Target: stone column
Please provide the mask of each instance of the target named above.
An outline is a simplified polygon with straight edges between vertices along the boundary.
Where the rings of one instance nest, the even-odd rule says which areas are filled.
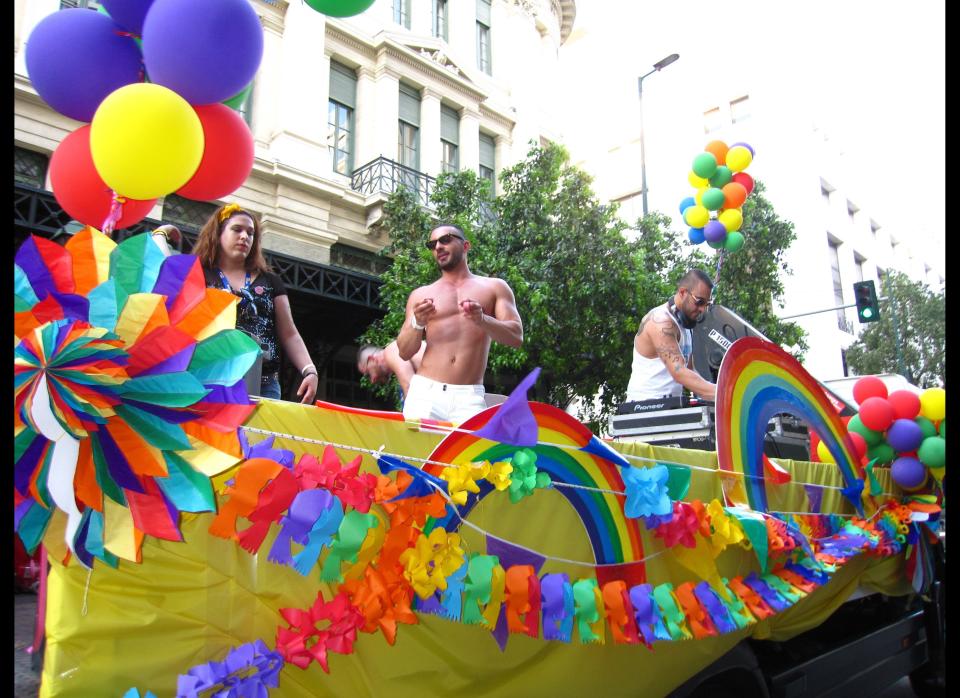
[[[435,178],[441,171],[441,160],[442,154],[440,138],[440,118],[441,106],[439,94],[429,88],[425,88],[421,91],[420,162],[420,170]]]
[[[375,81],[375,90],[376,99],[372,105],[363,105],[363,109],[367,111],[373,110],[372,121],[375,125],[372,137],[375,144],[373,157],[383,156],[394,161],[397,157],[398,124],[399,112],[399,75],[386,68],[378,68]],[[364,132],[364,138],[369,137],[366,126]],[[370,123],[365,117],[365,124]]]
[[[464,107],[460,112],[459,131],[459,170],[471,170],[479,173],[479,113]]]

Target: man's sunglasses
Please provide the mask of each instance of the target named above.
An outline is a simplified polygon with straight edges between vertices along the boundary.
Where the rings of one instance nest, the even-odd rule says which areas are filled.
[[[711,300],[701,298],[691,293],[692,298],[693,297],[696,307],[703,307],[708,306],[713,304]]]
[[[458,235],[452,234],[445,234],[434,240],[430,240],[425,242],[426,249],[434,251],[438,243],[445,245],[450,244],[454,238],[464,241],[464,238]]]

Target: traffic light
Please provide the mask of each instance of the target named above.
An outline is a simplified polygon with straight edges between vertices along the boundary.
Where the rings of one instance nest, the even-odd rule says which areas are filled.
[[[870,280],[854,283],[854,294],[857,310],[858,318],[861,323],[873,322],[879,320],[880,312],[874,281]]]

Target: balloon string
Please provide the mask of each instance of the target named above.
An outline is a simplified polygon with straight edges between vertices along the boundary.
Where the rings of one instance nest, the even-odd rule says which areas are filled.
[[[714,281],[713,292],[715,296],[720,285],[720,276],[723,263],[725,258],[726,250],[724,249],[719,251],[716,269],[714,277]]]
[[[114,191],[109,213],[107,217],[104,221],[101,229],[104,234],[110,236],[113,232],[122,215],[123,204],[126,203],[126,198],[118,195]]]

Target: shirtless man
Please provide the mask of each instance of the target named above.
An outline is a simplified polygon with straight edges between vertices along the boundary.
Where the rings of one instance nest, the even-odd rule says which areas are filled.
[[[406,306],[406,320],[397,340],[400,358],[409,361],[418,350],[426,332],[428,339],[419,370],[411,379],[403,413],[406,419],[431,419],[460,423],[486,407],[483,382],[491,340],[513,347],[521,346],[523,338],[522,323],[516,308],[514,295],[508,284],[499,279],[474,275],[469,271],[466,255],[471,246],[460,227],[443,223],[432,230],[426,246],[433,252],[442,276],[432,284],[415,289],[409,296]]]
[[[677,290],[672,300],[649,311],[642,319],[634,342],[632,370],[626,397],[627,402],[681,395],[683,387],[709,401],[716,401],[716,385],[704,379],[693,368],[691,330],[710,306],[713,283],[709,276],[700,270],[694,269],[687,272],[679,281]]]
[[[387,381],[391,373],[395,375],[401,390],[403,398],[407,396],[410,380],[419,369],[426,346],[425,342],[410,361],[401,360],[395,340],[382,349],[372,345],[364,345],[357,353],[357,366],[359,371],[369,379],[372,383],[377,384]]]

